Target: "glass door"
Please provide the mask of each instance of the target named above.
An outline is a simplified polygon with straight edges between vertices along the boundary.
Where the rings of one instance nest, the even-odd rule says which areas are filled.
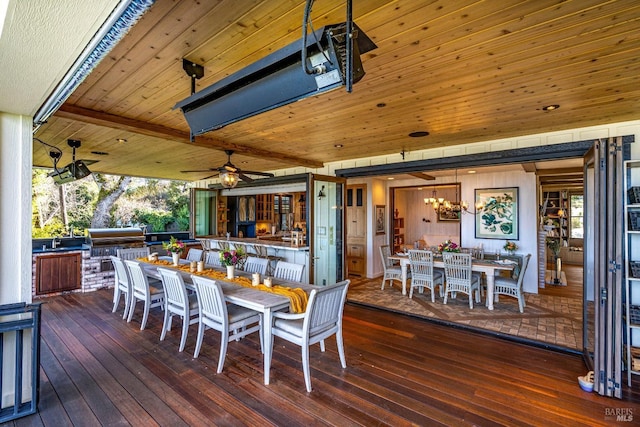
[[[216,221],[217,215],[217,190],[204,189],[198,188],[190,188],[190,207],[191,211],[190,220],[190,233],[192,238],[215,235],[218,233],[216,229],[217,225]]]
[[[622,137],[597,140],[585,158],[585,197],[595,203],[585,211],[585,282],[584,302],[585,352],[587,356],[593,355],[594,390],[602,395],[621,398],[622,342],[622,275],[623,207],[621,202],[624,198],[622,181],[623,175],[623,162]],[[589,343],[590,319],[593,319],[593,352],[588,351]],[[593,307],[593,315],[590,311],[590,303]]]
[[[311,211],[309,229],[310,243],[310,266],[309,277],[312,284],[325,286],[344,280],[344,262],[345,210],[344,210],[346,179],[326,176],[310,175],[308,186],[308,192],[309,206]]]

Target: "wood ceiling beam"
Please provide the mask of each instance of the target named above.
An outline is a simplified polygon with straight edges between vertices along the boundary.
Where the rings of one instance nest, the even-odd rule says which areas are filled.
[[[544,169],[539,169],[536,171],[536,175],[541,176],[545,176],[554,175],[558,176],[565,175],[578,175],[583,176],[583,167],[574,167],[572,168],[566,168]]]
[[[167,139],[181,143],[199,146],[205,148],[220,150],[229,150],[249,156],[256,157],[264,157],[274,160],[278,160],[284,163],[311,168],[320,168],[324,166],[322,162],[314,160],[241,145],[201,136],[196,137],[195,142],[191,142],[189,133],[173,128],[93,110],[67,104],[63,104],[55,114],[59,117],[104,127],[115,128],[143,135]]]
[[[420,172],[413,172],[408,174],[410,175],[417,178],[427,180],[433,180],[437,179],[433,176]]]
[[[522,166],[523,170],[530,173],[532,172],[536,172],[538,171],[534,162],[530,162],[528,163],[523,163]]]

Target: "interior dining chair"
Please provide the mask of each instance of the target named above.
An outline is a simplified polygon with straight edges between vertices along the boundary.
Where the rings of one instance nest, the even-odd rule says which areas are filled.
[[[283,261],[278,261],[275,268],[274,272],[273,277],[278,278],[289,281],[296,282],[301,282],[304,268],[304,264],[299,264],[291,263]]]
[[[191,275],[196,291],[199,310],[198,325],[199,323],[194,358],[198,358],[206,328],[210,328],[221,332],[220,349],[217,373],[221,373],[223,369],[228,343],[241,338],[255,332],[259,332],[260,336],[261,348],[263,348],[263,339],[261,327],[261,313],[249,309],[225,302],[223,290],[219,283],[214,280],[201,276]]]
[[[142,258],[147,259],[150,253],[149,247],[142,247],[140,248],[129,248],[117,249],[117,257],[123,260],[134,260],[138,258]]]
[[[514,277],[495,276],[494,281],[494,295],[508,295],[517,298],[520,312],[523,313],[526,305],[523,290],[523,280],[531,255],[532,254],[527,254],[524,258],[520,269],[516,276],[514,272]]]
[[[203,256],[203,252],[204,252],[202,249],[190,248],[187,254],[186,259],[188,261],[201,261]]]
[[[165,296],[164,313],[164,318],[160,341],[164,340],[167,332],[171,330],[173,316],[179,316],[182,320],[182,331],[179,349],[181,353],[185,347],[189,326],[198,322],[198,318],[199,312],[196,294],[188,295],[184,281],[179,271],[162,268],[158,268],[158,273],[160,274]]]
[[[408,298],[412,299],[413,292],[414,288],[418,288],[419,293],[423,293],[425,287],[431,291],[431,301],[435,303],[435,287],[439,285],[440,297],[443,296],[444,275],[443,271],[433,268],[433,253],[425,250],[409,250],[409,254],[411,274],[411,284]]]
[[[218,251],[209,251],[205,253],[205,260],[204,260],[206,265],[214,267],[222,267],[222,264],[220,260],[220,252]]]
[[[254,273],[260,273],[261,275],[265,275],[267,270],[268,264],[268,259],[255,257],[256,256],[249,256],[246,260],[244,266],[244,271]]]
[[[393,280],[396,280],[402,283],[402,271],[400,265],[392,263],[394,261],[388,258],[391,256],[390,245],[380,245],[380,252],[383,268],[383,279],[382,283],[381,290],[384,290],[386,280],[389,280],[390,286],[393,286]]]
[[[115,256],[110,256],[115,272],[115,280],[113,304],[112,312],[115,313],[119,304],[121,295],[124,297],[124,308],[123,319],[126,319],[129,308],[131,291],[131,282],[129,278],[129,275],[122,259]]]
[[[469,307],[473,310],[473,293],[475,290],[476,302],[480,303],[480,276],[472,274],[471,257],[471,253],[463,253],[443,252],[442,254],[444,263],[445,277],[446,282],[444,300],[446,305],[449,294],[461,292],[469,295]]]
[[[164,292],[159,281],[155,281],[151,284],[140,262],[133,260],[125,260],[124,262],[127,267],[132,286],[127,322],[131,322],[136,303],[141,300],[144,304],[143,318],[141,324],[140,330],[144,330],[148,319],[149,309],[156,307],[162,307],[164,303]],[[160,287],[155,285],[157,283]]]
[[[277,312],[273,313],[272,335],[280,337],[301,347],[304,378],[307,392],[311,392],[311,385],[309,361],[309,346],[319,342],[321,351],[325,352],[325,345],[324,340],[335,334],[339,356],[342,368],[346,368],[346,363],[342,331],[342,324],[343,310],[350,281],[346,280],[336,284],[312,290],[309,296],[306,312],[294,314],[293,313]]]

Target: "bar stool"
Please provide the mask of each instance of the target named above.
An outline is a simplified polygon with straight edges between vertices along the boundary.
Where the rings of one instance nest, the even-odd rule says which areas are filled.
[[[260,245],[255,245],[254,248],[256,253],[256,257],[260,258],[264,258],[268,260],[267,271],[267,276],[273,276],[274,270],[278,260],[281,260],[281,258],[270,255],[266,246]]]

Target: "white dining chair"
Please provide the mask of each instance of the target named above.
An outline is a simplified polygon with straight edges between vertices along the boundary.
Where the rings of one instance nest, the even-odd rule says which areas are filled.
[[[531,254],[527,254],[524,258],[519,272],[511,277],[500,276],[496,275],[494,279],[494,295],[506,295],[514,297],[518,300],[519,310],[522,314],[526,305],[523,290],[523,281],[527,266],[531,257]]]
[[[282,261],[278,261],[275,268],[274,272],[273,277],[278,278],[289,281],[296,282],[301,282],[304,268],[304,264],[298,264]]]
[[[263,348],[263,339],[261,326],[262,318],[260,313],[237,305],[226,303],[222,288],[219,283],[214,280],[200,276],[192,275],[191,277],[196,290],[199,310],[198,325],[198,332],[194,354],[194,358],[198,357],[200,352],[205,330],[210,328],[221,332],[219,360],[216,373],[221,373],[223,369],[228,343],[241,338],[255,332],[259,332],[260,336],[261,348]]]
[[[205,253],[205,264],[212,267],[222,267],[222,264],[220,258],[220,251],[216,251],[212,250]]]
[[[443,297],[444,272],[433,267],[433,252],[424,250],[417,250],[411,249],[409,252],[411,275],[411,284],[408,298],[412,299],[413,292],[414,288],[418,288],[419,293],[423,293],[424,288],[431,290],[431,301],[435,303],[435,289],[439,284],[440,297]]]
[[[115,313],[119,304],[121,295],[124,297],[124,307],[123,320],[127,317],[130,302],[131,290],[131,282],[129,278],[129,275],[122,259],[115,256],[110,256],[115,272],[115,280],[113,304],[112,312]]]
[[[160,340],[164,340],[167,332],[171,330],[173,317],[178,315],[182,320],[182,333],[178,352],[182,352],[185,346],[189,327],[192,324],[198,323],[198,302],[195,294],[188,295],[184,281],[179,271],[162,268],[156,269],[160,275],[164,290],[164,318]]]
[[[475,290],[476,302],[480,303],[480,276],[472,274],[471,257],[471,253],[463,253],[443,252],[442,254],[444,263],[445,277],[446,282],[444,300],[446,305],[449,294],[456,294],[458,291],[469,295],[469,307],[473,310],[473,293]]]
[[[393,286],[393,280],[396,280],[402,283],[402,270],[400,265],[392,263],[394,261],[388,258],[391,254],[389,245],[381,245],[379,249],[383,267],[383,279],[382,283],[381,290],[384,290],[386,280],[389,280],[390,286]]]
[[[321,351],[325,352],[325,345],[324,340],[335,334],[338,351],[342,368],[346,368],[346,362],[342,331],[342,323],[343,311],[350,280],[345,280],[334,285],[313,289],[310,294],[305,312],[295,314],[276,311],[272,315],[273,320],[272,335],[280,337],[301,347],[303,371],[307,391],[311,393],[311,385],[309,359],[309,346],[319,342]]]
[[[124,262],[127,268],[132,285],[132,291],[130,299],[130,304],[127,321],[129,323],[132,319],[136,303],[141,300],[144,304],[143,315],[140,330],[144,330],[146,325],[150,308],[162,307],[164,303],[164,293],[163,289],[151,284],[140,262],[133,260],[125,260]],[[155,281],[157,283],[161,286],[161,282]]]
[[[250,255],[246,260],[244,266],[244,271],[254,273],[260,273],[261,275],[265,275],[267,270],[268,264],[268,259],[255,257]]]
[[[134,260],[140,258],[147,259],[150,253],[149,247],[141,247],[139,248],[127,248],[117,249],[116,253],[118,258],[125,260]]]
[[[203,256],[203,252],[204,252],[202,249],[190,248],[187,254],[186,259],[188,261],[201,261]]]

